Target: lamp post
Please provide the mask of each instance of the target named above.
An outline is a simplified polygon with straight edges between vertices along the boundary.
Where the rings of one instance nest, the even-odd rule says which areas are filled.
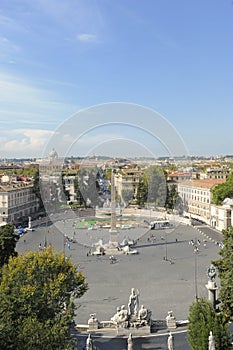
[[[195,292],[195,299],[198,300],[198,295],[197,280],[197,259],[198,249],[196,240],[195,239],[194,248],[194,255],[195,259],[194,272],[194,276]]]
[[[167,261],[168,260],[167,255],[167,234],[165,229],[165,259],[163,260]]]

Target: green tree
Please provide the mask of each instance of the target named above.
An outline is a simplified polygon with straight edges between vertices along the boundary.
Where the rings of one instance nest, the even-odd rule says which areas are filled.
[[[0,227],[0,267],[1,267],[5,264],[7,264],[10,257],[12,256],[16,256],[18,254],[15,250],[17,242],[19,238],[19,235],[14,233],[14,226],[12,225],[7,224],[7,225]]]
[[[213,196],[212,203],[217,205],[221,205],[223,200],[226,198],[233,198],[233,173],[232,173],[228,176],[227,181],[214,187],[212,191]]]
[[[74,189],[76,194],[76,198],[79,206],[83,206],[82,205],[86,206],[85,201],[83,197],[82,193],[80,189],[78,178],[75,178],[74,183]]]
[[[166,204],[165,204],[167,209],[175,209],[177,200],[179,196],[178,195],[177,189],[175,185],[174,184],[169,188],[167,185],[167,193],[166,200]]]
[[[165,174],[162,168],[158,166],[149,166],[145,171],[146,180],[148,187],[148,194],[147,199],[148,203],[154,203],[154,205],[159,207],[163,207],[165,206],[166,198],[166,190],[167,192],[166,179]]]
[[[44,205],[42,199],[40,185],[40,180],[39,171],[37,168],[35,174],[34,172],[33,181],[34,181],[33,184],[33,189],[35,194],[39,201],[39,206],[41,210],[44,210]]]
[[[217,268],[221,286],[219,296],[221,303],[221,310],[225,313],[227,317],[233,319],[233,282],[232,284],[233,278],[233,269],[232,265],[233,257],[233,226],[227,230],[223,230],[223,241],[224,247],[220,250],[219,255],[222,257],[218,260],[212,262]]]
[[[91,206],[95,206],[99,204],[99,197],[98,193],[99,191],[99,187],[97,179],[98,169],[96,168],[81,168],[78,173],[78,181],[79,189],[81,193],[86,205]]]
[[[123,189],[121,195],[123,200],[126,205],[128,205],[130,202],[131,201],[133,200],[134,194],[134,190],[131,188],[127,189]]]
[[[210,302],[203,298],[202,298],[192,303],[189,310],[189,314],[188,337],[188,341],[190,345],[192,350],[204,350],[208,349],[208,338],[211,330],[215,338],[216,350],[229,350],[230,342],[228,331],[228,324],[227,320],[222,313],[217,314]]]
[[[148,192],[148,188],[146,180],[146,176],[142,176],[144,177],[140,177],[136,192],[136,197],[137,205],[144,205],[147,201]]]
[[[65,258],[65,255],[53,251],[49,246],[44,252],[30,252],[14,258],[10,258],[8,265],[3,265],[0,286],[0,349],[28,350],[35,350],[39,349],[48,350],[56,349],[61,350],[68,349],[72,349],[72,342],[70,336],[70,329],[74,314],[75,306],[74,308],[73,298],[79,298],[86,292],[87,286],[85,279],[81,272],[77,272],[77,268],[70,260]]]

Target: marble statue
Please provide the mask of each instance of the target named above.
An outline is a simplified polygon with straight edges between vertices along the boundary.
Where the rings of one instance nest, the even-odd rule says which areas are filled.
[[[212,333],[212,331],[210,331],[209,340],[209,345],[208,350],[215,350],[215,341],[214,337]]]
[[[93,350],[93,346],[92,341],[90,333],[86,341],[86,350]]]
[[[120,314],[121,308],[119,307],[117,307],[117,311],[115,315],[114,313],[114,315],[111,319],[111,321],[113,321],[115,323],[119,323],[120,318]]]
[[[133,289],[132,287],[131,292],[129,299],[128,306],[128,311],[129,315],[137,315],[139,307],[139,293],[138,289],[136,292],[134,288]]]
[[[208,276],[209,280],[209,281],[214,282],[216,277],[216,269],[214,265],[212,264],[211,264],[207,271]]]
[[[143,304],[139,310],[138,314],[138,318],[140,322],[141,325],[146,325],[150,323],[151,317],[151,311],[145,308]]]
[[[116,313],[111,319],[111,321],[112,321],[119,327],[127,328],[128,326],[128,316],[129,318],[128,312],[125,306],[126,305],[122,305],[122,306],[117,308],[117,312]]]
[[[133,344],[132,335],[130,332],[127,342],[128,342],[128,346],[127,350],[133,350]]]
[[[174,350],[174,337],[173,337],[171,332],[170,332],[167,342],[168,350]]]
[[[120,326],[125,328],[128,327],[128,312],[124,304],[123,306],[122,304],[121,309],[119,313],[119,321],[118,323]]]
[[[116,312],[111,319],[111,320],[118,330],[118,332],[124,332],[126,328],[135,330],[139,328],[141,332],[150,332],[151,322],[151,311],[148,309],[146,309],[143,304],[139,309],[139,291],[132,288],[127,307],[124,305],[118,307]]]

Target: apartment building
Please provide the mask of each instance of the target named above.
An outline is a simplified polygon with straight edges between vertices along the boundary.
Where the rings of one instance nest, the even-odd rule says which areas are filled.
[[[125,190],[132,190],[135,196],[138,184],[140,179],[143,174],[143,170],[137,168],[133,168],[131,169],[123,169],[119,172],[115,174],[114,178],[115,182],[115,187],[118,194],[118,195],[122,197],[122,192]]]
[[[233,199],[227,198],[223,201],[222,205],[217,205],[211,204],[210,213],[211,211],[211,226],[221,231],[224,230],[228,229],[229,227],[233,226]]]
[[[10,182],[1,182],[0,187],[0,222],[15,223],[19,222],[21,220],[26,219],[30,216],[37,212],[39,208],[39,203],[38,199],[35,194],[33,188],[33,183],[29,182],[30,183],[20,181],[15,182],[8,181]]]
[[[182,182],[178,184],[178,191],[179,195],[182,199],[185,211],[191,215],[191,217],[199,219],[210,225],[211,223],[211,212],[210,210],[211,206],[212,194],[211,190],[217,185],[226,181],[222,179],[205,179],[203,180],[198,180],[188,181]]]

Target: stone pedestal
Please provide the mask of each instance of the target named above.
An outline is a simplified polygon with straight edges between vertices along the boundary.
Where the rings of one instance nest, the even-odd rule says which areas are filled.
[[[209,280],[207,285],[206,286],[206,287],[208,291],[208,299],[212,304],[215,309],[216,307],[216,292],[218,289],[218,288],[215,281],[211,281]]]
[[[136,337],[148,335],[152,334],[151,333],[151,328],[148,324],[147,326],[140,327],[136,328],[138,327],[121,328],[117,328],[117,335],[120,336],[129,336],[131,334],[135,336]]]
[[[168,329],[176,329],[177,327],[176,323],[176,319],[173,315],[173,312],[171,311],[169,311],[167,316],[166,319],[166,324]]]
[[[90,316],[90,320],[89,318],[88,323],[89,331],[93,331],[98,330],[99,326],[99,323],[96,317],[95,318],[95,314],[91,314]]]

